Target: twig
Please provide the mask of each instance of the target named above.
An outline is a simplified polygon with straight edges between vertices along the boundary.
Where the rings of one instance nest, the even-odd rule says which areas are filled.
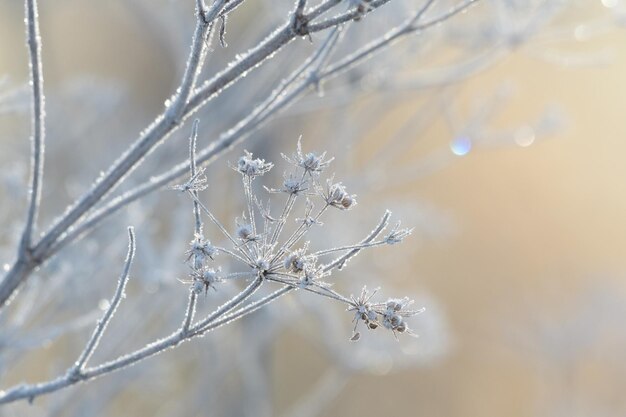
[[[199,120],[195,119],[193,124],[189,144],[190,174],[190,178],[193,179],[198,175],[196,164],[196,148],[198,133]],[[189,299],[182,327],[183,332],[187,332],[194,317],[197,301],[197,294],[192,286],[189,291]],[[203,225],[199,206],[195,198],[193,202],[194,226],[194,235],[199,238],[202,234]],[[200,258],[197,254],[194,254],[194,269],[199,270],[202,268],[202,262]],[[193,190],[188,191],[197,199],[198,195],[198,191]],[[204,13],[201,3],[198,6],[198,13]]]
[[[114,315],[121,300],[124,296],[124,291],[129,278],[130,268],[135,255],[136,248],[134,231],[132,227],[128,227],[129,246],[128,251],[123,270],[118,281],[118,285],[114,294],[105,313],[98,323],[91,337],[79,358],[75,363],[73,371],[77,372],[81,372],[97,347],[108,324]]]
[[[43,171],[45,144],[45,102],[43,88],[43,76],[41,56],[41,41],[39,27],[37,0],[26,0],[25,4],[26,12],[27,40],[30,64],[30,75],[32,98],[32,111],[31,126],[32,130],[31,147],[31,165],[29,199],[26,222],[20,244],[19,253],[21,257],[30,255],[32,236],[37,219],[41,198],[41,186],[43,175]]]

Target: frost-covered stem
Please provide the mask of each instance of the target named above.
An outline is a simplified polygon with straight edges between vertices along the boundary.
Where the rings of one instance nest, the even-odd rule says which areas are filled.
[[[344,0],[330,0],[322,3],[312,9],[307,15],[310,19],[314,19],[325,13],[343,1]]]
[[[200,335],[206,332],[217,328],[223,325],[233,322],[233,321],[253,312],[265,305],[288,293],[288,292],[298,289],[292,285],[288,285],[262,298],[216,320],[202,327],[199,327],[195,330],[194,335]]]
[[[203,0],[197,0],[196,5],[196,26],[192,40],[191,51],[185,68],[180,86],[177,91],[175,97],[168,106],[165,113],[165,119],[171,119],[177,125],[182,119],[185,105],[188,101],[192,91],[196,84],[198,75],[200,73],[206,52],[210,46],[210,35],[213,27],[212,22],[227,0],[216,0],[213,4],[210,10],[206,10]]]
[[[344,13],[315,24],[310,24],[308,28],[310,32],[317,32],[357,19],[390,1],[391,0],[375,0],[367,3],[366,9],[362,11],[355,8]]]
[[[260,287],[263,282],[264,278],[262,275],[258,275],[247,287],[234,297],[221,306],[204,319],[193,325],[189,330],[191,334],[213,322],[239,305],[252,295]]]
[[[229,0],[223,9],[219,14],[220,18],[227,15],[231,12],[233,11],[245,1],[246,0]]]
[[[100,320],[99,320],[93,333],[85,348],[74,365],[72,372],[80,373],[97,347],[105,330],[116,311],[119,304],[124,296],[124,291],[130,275],[130,268],[135,255],[136,248],[134,231],[132,227],[128,227],[128,235],[129,241],[127,254],[122,273],[120,276],[116,290],[114,295],[110,302],[109,306]]]
[[[195,178],[197,174],[196,153],[196,148],[198,133],[199,120],[197,119],[193,122],[192,131],[190,141],[190,174],[191,178]],[[193,210],[195,223],[194,228],[195,235],[202,235],[203,226],[201,217],[200,208],[197,203],[198,195],[197,191],[191,191],[194,197],[193,206]],[[194,262],[195,264],[198,260],[198,257],[196,256]],[[197,269],[198,267],[196,264],[195,266]]]
[[[252,68],[263,62],[277,51],[301,35],[295,31],[292,18],[255,47],[248,51],[226,69],[217,74],[195,90],[186,107],[185,113],[191,113],[208,100],[212,98],[220,91],[225,88]],[[301,21],[310,21],[317,16],[315,7],[311,12],[302,15]],[[369,4],[371,11],[387,3],[392,0],[380,0]],[[328,4],[334,4],[336,0],[327,0],[318,6],[318,8]],[[312,32],[309,28],[310,22],[306,27],[306,32],[311,33],[323,30],[323,28]],[[339,16],[344,16],[351,15],[349,11]],[[348,21],[352,19],[348,18],[342,21]]]
[[[391,212],[387,210],[382,217],[380,221],[374,229],[370,233],[360,244],[366,244],[372,241],[387,227],[391,213]],[[340,269],[349,259],[355,256],[359,253],[361,249],[355,248],[349,252],[340,257],[339,257],[323,268],[323,272],[328,272],[337,267]]]
[[[295,193],[291,193],[288,198],[286,202],[280,217],[277,224],[272,233],[271,240],[270,238],[269,244],[270,246],[276,243],[284,226],[289,215],[295,203],[297,196]]]
[[[234,272],[232,273],[228,273],[221,278],[226,279],[245,278],[249,278],[257,275],[253,272]]]
[[[196,307],[198,295],[192,288],[189,291],[189,297],[182,326],[181,325],[181,330],[184,334],[188,331],[192,321],[195,314]]]
[[[244,193],[246,200],[247,208],[252,229],[253,236],[257,237],[257,232],[256,221],[254,211],[254,206],[252,194],[252,178],[246,174],[242,176],[243,183]],[[253,248],[256,252],[256,247],[254,244]]]
[[[297,198],[297,193],[290,193],[282,212],[277,225],[272,234],[272,236],[269,242],[270,247],[276,243],[291,211],[292,210]],[[304,180],[307,171],[303,171],[302,175],[299,182],[302,183]]]
[[[278,99],[282,97],[287,89],[300,77],[307,71],[318,71],[323,62],[323,57],[328,55],[325,51],[330,51],[336,44],[338,39],[337,35],[341,27],[337,27],[330,33],[318,49],[310,56],[295,70],[287,77],[283,79],[280,83],[264,101],[254,108],[250,116],[241,121],[247,124],[255,118],[258,118],[267,113],[270,113],[274,107],[270,108]],[[310,79],[311,85],[314,81],[312,76]],[[311,66],[315,63],[314,67]]]
[[[306,233],[311,226],[311,225],[316,223],[323,214],[330,206],[329,204],[325,204],[313,219],[313,221],[309,223],[302,222],[299,226],[286,241],[279,251],[277,253],[272,262],[284,255],[286,250],[291,249]]]
[[[332,290],[319,286],[317,287],[309,285],[307,286],[300,284],[299,280],[295,279],[291,281],[279,278],[277,277],[284,275],[289,275],[287,274],[277,273],[273,273],[268,275],[267,280],[278,283],[297,287],[303,290],[328,298],[339,301],[343,303],[350,303],[351,300]]]
[[[32,98],[32,108],[31,127],[32,131],[31,144],[31,161],[30,184],[28,192],[29,200],[26,221],[20,243],[19,254],[21,257],[30,255],[33,232],[37,219],[41,197],[41,186],[43,175],[44,154],[45,146],[45,102],[43,88],[43,77],[41,55],[41,41],[39,27],[37,0],[25,0],[27,39],[30,67],[30,78]]]
[[[312,255],[316,256],[320,256],[342,251],[351,250],[359,250],[379,246],[386,245],[388,241],[383,240],[379,241],[365,243],[360,243],[352,245],[344,246],[317,251]]]
[[[201,201],[192,194],[190,194],[194,200],[210,219],[220,230],[233,244],[235,248],[239,250],[239,251],[247,260],[245,263],[254,265],[254,260],[250,258],[250,256],[247,251],[243,250],[241,245],[237,242],[221,223]]]
[[[255,267],[254,263],[253,263],[249,260],[247,260],[243,258],[229,249],[217,246],[215,248],[220,252],[226,253],[235,259],[253,268]]]
[[[197,118],[193,124],[189,144],[190,174],[190,178],[195,178],[197,174],[196,159],[196,147],[198,132],[199,121]],[[194,317],[197,301],[197,294],[192,287],[189,290],[189,298],[182,326],[182,331],[187,332]],[[189,192],[195,197],[193,202],[194,226],[194,236],[201,236],[203,227],[200,210],[197,202],[198,198],[198,191],[190,190]],[[196,271],[202,268],[202,260],[198,254],[194,254],[193,264]],[[197,9],[199,13],[204,13],[203,3],[202,0],[198,0]]]
[[[433,2],[433,0],[429,0],[424,6],[402,24],[390,30],[380,37],[375,39],[333,65],[331,65],[320,74],[320,78],[331,78],[363,61],[372,57],[374,53],[393,44],[397,40],[412,33],[421,31],[450,18],[466,9],[478,0],[468,0],[462,4],[452,9],[438,17],[418,25],[416,22],[422,18],[424,14]]]

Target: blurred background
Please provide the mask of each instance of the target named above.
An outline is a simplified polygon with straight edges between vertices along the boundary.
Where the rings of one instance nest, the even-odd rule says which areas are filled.
[[[543,1],[482,0],[461,15],[400,42],[300,99],[207,169],[210,185],[202,199],[230,224],[242,210],[243,198],[238,178],[228,167],[246,148],[277,164],[268,186],[278,184],[285,166],[279,153],[292,154],[300,134],[305,150],[326,150],[336,158],[331,169],[359,197],[356,209],[330,217],[316,241],[343,244],[362,239],[387,207],[415,233],[402,244],[357,257],[333,281],[342,292],[357,294],[364,283],[387,296],[409,296],[427,311],[409,321],[418,338],[367,331],[358,343],[350,342],[352,315],[339,305],[306,294],[296,293],[247,319],[113,375],[37,399],[33,405],[19,403],[0,407],[1,416],[174,416],[362,416],[399,415],[458,417],[626,416],[625,384],[626,312],[626,181],[624,108],[626,93],[626,4],[620,0]],[[48,125],[46,171],[40,228],[45,229],[132,141],[160,111],[181,77],[193,27],[193,2],[180,0],[40,1],[40,9]],[[133,204],[44,266],[0,319],[0,390],[22,381],[44,381],[59,375],[75,360],[113,288],[124,258],[126,224],[137,227],[138,253],[128,294],[92,363],[107,360],[169,333],[179,323],[188,289],[176,279],[186,274],[184,250],[193,233],[190,202],[164,189]],[[0,0],[0,265],[8,265],[14,257],[26,202],[29,122],[28,71],[21,3]],[[322,34],[295,42],[201,110],[199,146],[205,146],[244,116],[324,38]],[[225,49],[215,42],[202,77],[206,79],[272,31],[286,17],[291,1],[248,1],[227,20]],[[334,57],[341,57],[402,21],[422,3],[396,0],[351,26]],[[141,165],[118,191],[122,191],[186,159],[189,121]],[[225,288],[201,301],[200,311],[208,311],[237,288]],[[440,0],[429,14],[435,16],[460,2]]]

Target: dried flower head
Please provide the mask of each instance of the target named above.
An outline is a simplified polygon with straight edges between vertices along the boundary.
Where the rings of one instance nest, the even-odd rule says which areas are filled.
[[[247,151],[245,151],[244,155],[239,158],[236,169],[239,172],[243,175],[252,178],[262,175],[270,171],[274,164],[265,162],[265,160],[258,158],[253,160],[253,154]]]
[[[303,290],[341,302],[354,312],[354,329],[353,340],[360,338],[356,328],[361,321],[371,330],[383,327],[397,334],[410,332],[404,318],[417,313],[407,309],[411,302],[407,299],[390,300],[386,303],[375,303],[371,301],[376,291],[369,293],[365,287],[359,297],[346,297],[331,288],[331,284],[325,281],[333,272],[341,270],[347,262],[361,251],[372,247],[396,244],[411,232],[407,229],[400,229],[398,225],[385,236],[379,238],[389,223],[390,213],[386,212],[377,226],[361,242],[317,250],[312,249],[313,243],[304,240],[312,226],[322,224],[320,220],[331,206],[345,211],[356,206],[355,196],[347,192],[343,183],[320,179],[320,174],[330,161],[325,159],[325,155],[303,154],[300,141],[294,158],[285,158],[292,166],[293,171],[288,173],[280,189],[265,188],[269,193],[282,192],[285,197],[284,205],[277,214],[272,214],[269,203],[264,207],[253,193],[252,181],[270,169],[273,165],[260,159],[254,159],[248,151],[239,160],[236,170],[241,173],[246,204],[245,213],[235,220],[236,226],[235,233],[231,235],[218,219],[203,205],[199,202],[193,193],[189,193],[232,245],[232,248],[217,247],[198,236],[192,241],[191,248],[187,253],[189,260],[192,256],[211,259],[218,252],[226,254],[243,267],[244,271],[218,275],[218,270],[194,263],[192,289],[197,292],[204,288],[205,293],[211,288],[216,289],[215,284],[229,277],[242,277],[252,279],[260,285],[265,282],[272,282]],[[289,230],[288,221],[294,212],[304,209],[304,218],[296,218],[296,224]],[[313,199],[322,201],[317,210],[314,204]],[[306,194],[306,200],[298,205],[301,195]]]
[[[343,184],[339,182],[333,183],[332,178],[327,180],[327,185],[325,190],[321,188],[321,194],[323,195],[324,199],[328,205],[344,210],[352,209],[356,204],[356,195],[352,195],[348,194]]]
[[[216,269],[207,267],[202,268],[197,270],[192,268],[191,276],[193,280],[193,290],[197,293],[201,293],[203,289],[206,295],[209,288],[214,289],[212,290],[217,291],[215,285],[216,284],[224,281],[219,275],[221,269],[219,268]]]
[[[305,174],[314,175],[319,175],[335,158],[331,158],[325,161],[326,151],[320,155],[318,155],[313,152],[302,154],[301,138],[299,138],[297,144],[297,149],[295,154],[293,154],[291,158],[283,154],[282,157],[290,163],[303,169]]]
[[[355,311],[355,316],[353,320],[355,324],[353,332],[352,340],[356,340],[360,339],[360,335],[357,331],[357,327],[359,322],[363,321],[366,326],[370,331],[378,328],[382,324],[383,327],[392,331],[397,338],[397,333],[405,333],[412,334],[405,321],[405,318],[416,315],[424,311],[423,309],[417,310],[409,310],[408,307],[414,302],[407,297],[400,299],[389,299],[384,303],[376,303],[371,301],[377,291],[368,292],[366,287],[363,287],[361,294],[357,297],[351,296],[351,304],[348,308],[348,311]]]
[[[306,267],[314,262],[314,258],[306,254],[308,244],[304,247],[292,252],[285,257],[284,262],[284,267],[287,271],[292,272],[298,274],[304,271]]]
[[[202,263],[206,257],[214,261],[214,257],[218,254],[218,249],[212,245],[210,241],[205,239],[200,235],[196,234],[193,240],[189,243],[190,247],[185,253],[187,256],[186,262],[196,259]]]
[[[251,224],[247,223],[243,223],[239,224],[240,223],[237,224],[236,233],[237,237],[242,240],[246,241],[254,239],[254,234],[253,229]]]

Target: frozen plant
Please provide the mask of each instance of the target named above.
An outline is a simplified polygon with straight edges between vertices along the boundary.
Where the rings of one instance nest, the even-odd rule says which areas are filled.
[[[181,280],[191,285],[191,310],[197,295],[210,288],[217,290],[216,284],[235,279],[247,279],[252,282],[249,287],[250,296],[266,281],[285,285],[285,290],[300,289],[344,303],[349,311],[356,311],[355,321],[365,320],[369,329],[376,329],[379,323],[396,334],[410,332],[403,318],[421,312],[406,309],[412,303],[409,299],[389,300],[385,303],[370,303],[375,292],[370,295],[364,290],[360,297],[347,297],[332,289],[327,279],[335,270],[342,269],[347,261],[366,248],[399,243],[411,233],[411,229],[400,229],[398,225],[381,238],[377,239],[388,225],[390,213],[386,212],[377,226],[364,240],[356,244],[315,251],[311,249],[311,242],[305,240],[310,229],[315,226],[322,226],[321,217],[330,209],[349,210],[356,205],[356,196],[348,193],[343,185],[330,179],[326,180],[326,187],[322,186],[321,174],[333,159],[326,160],[325,153],[319,155],[313,152],[303,154],[300,139],[294,157],[282,156],[292,167],[292,172],[286,174],[282,189],[265,188],[266,192],[286,194],[285,203],[279,215],[271,214],[269,200],[265,207],[253,191],[253,181],[273,169],[273,164],[257,158],[247,151],[232,168],[241,175],[246,204],[246,213],[236,221],[236,229],[232,234],[199,199],[198,192],[205,188],[206,178],[195,168],[195,145],[198,123],[196,120],[190,143],[191,172],[189,182],[171,188],[187,192],[194,202],[195,233],[189,249],[187,261],[191,263],[190,280]],[[204,238],[201,211],[205,213],[230,244],[230,248],[213,245]],[[222,274],[222,268],[210,266],[218,253],[230,257],[242,270]],[[298,200],[305,198],[304,217],[292,219]],[[295,226],[291,233],[285,233],[291,219]],[[361,338],[355,330],[352,340]],[[318,202],[320,206],[316,211],[314,201]],[[197,328],[200,332],[208,323]]]
[[[394,333],[411,333],[404,319],[423,311],[407,309],[413,302],[406,298],[373,303],[372,299],[376,292],[370,293],[364,288],[359,297],[347,297],[332,289],[328,278],[364,249],[398,243],[411,233],[411,229],[399,229],[398,225],[385,235],[391,213],[386,211],[374,229],[361,242],[314,251],[305,239],[311,227],[324,225],[320,220],[329,210],[348,211],[356,205],[356,196],[348,193],[345,186],[329,178],[324,187],[321,177],[331,160],[325,160],[325,154],[309,153],[303,156],[299,140],[297,153],[291,158],[282,155],[293,167],[285,182],[296,183],[279,190],[287,196],[279,215],[272,215],[269,202],[264,206],[253,191],[253,182],[273,168],[273,164],[257,158],[247,151],[232,168],[241,175],[246,204],[246,210],[233,233],[202,203],[198,194],[208,186],[202,169],[197,168],[195,153],[199,122],[195,120],[190,139],[190,176],[188,181],[171,188],[187,193],[192,199],[195,223],[194,235],[185,254],[190,265],[189,279],[181,281],[190,285],[189,299],[182,325],[172,334],[135,351],[97,366],[87,367],[87,363],[97,347],[123,296],[135,250],[134,232],[129,228],[129,251],[116,292],[78,360],[61,376],[49,382],[30,385],[20,385],[0,392],[0,404],[25,399],[31,401],[36,397],[124,368],[242,317],[294,290],[302,290],[343,303],[349,311],[355,311],[354,322],[364,321],[370,331],[380,326]],[[220,285],[231,280],[245,280],[248,284],[228,301],[204,318],[194,320],[199,295],[211,289],[217,291]],[[204,237],[203,212],[227,240],[230,247],[214,245]],[[242,270],[223,272],[221,266],[211,266],[221,255],[230,257]],[[279,289],[255,301],[247,302],[260,288],[270,282],[281,285]],[[304,217],[294,219],[293,215],[301,198],[305,198]],[[350,340],[357,341],[361,335],[355,330]],[[265,188],[270,194],[277,191]],[[289,221],[296,224],[290,228]]]

